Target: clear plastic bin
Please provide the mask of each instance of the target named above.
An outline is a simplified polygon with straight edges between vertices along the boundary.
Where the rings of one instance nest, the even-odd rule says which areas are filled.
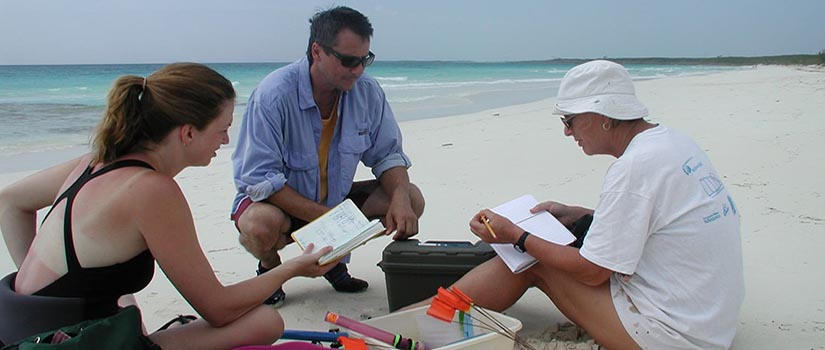
[[[427,306],[422,306],[413,309],[397,312],[363,321],[361,322],[392,333],[397,333],[410,338],[426,342],[426,337],[422,337],[417,318],[420,315],[426,315]],[[434,350],[470,349],[477,350],[506,350],[513,349],[514,345],[514,341],[504,336],[493,332],[485,333],[486,331],[476,328],[476,336],[468,338],[433,349]],[[522,323],[518,319],[492,311],[487,311],[514,333],[519,331],[522,327]],[[477,318],[477,312],[473,311],[471,314]]]

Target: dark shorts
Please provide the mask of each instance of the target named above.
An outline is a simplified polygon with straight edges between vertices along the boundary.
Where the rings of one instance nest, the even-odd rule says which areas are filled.
[[[346,197],[352,200],[355,205],[359,208],[361,208],[369,196],[380,187],[380,182],[374,179],[372,180],[358,181],[353,183],[350,191]],[[230,217],[234,224],[239,231],[238,220],[243,213],[253,202],[248,196],[240,202],[235,212]],[[295,231],[307,224],[307,222],[285,213],[289,218],[291,223],[290,229],[284,234],[288,236]],[[291,236],[289,240],[291,243]]]

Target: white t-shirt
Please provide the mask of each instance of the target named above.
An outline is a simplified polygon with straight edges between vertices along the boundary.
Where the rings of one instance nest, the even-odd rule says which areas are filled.
[[[611,276],[610,285],[616,310],[626,330],[642,348],[697,349],[728,349],[734,338],[738,316],[744,293],[739,214],[737,208],[707,156],[692,139],[681,133],[659,125],[635,136],[624,153],[608,168],[599,203],[595,210],[594,219],[580,251],[584,258],[598,265],[616,272]]]

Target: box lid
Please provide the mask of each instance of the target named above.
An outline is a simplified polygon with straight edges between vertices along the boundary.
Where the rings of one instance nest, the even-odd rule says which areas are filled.
[[[495,252],[490,245],[482,241],[471,243],[467,241],[429,241],[421,242],[415,239],[403,241],[395,241],[386,246],[383,251],[382,258],[382,264],[435,264],[476,265],[495,256]]]

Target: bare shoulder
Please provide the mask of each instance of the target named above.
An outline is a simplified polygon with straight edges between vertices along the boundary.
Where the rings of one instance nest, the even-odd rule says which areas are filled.
[[[124,180],[128,194],[133,202],[142,202],[148,204],[160,204],[167,201],[183,200],[183,194],[179,186],[175,180],[167,175],[147,169],[136,172]]]
[[[141,172],[129,178],[128,193],[124,198],[128,198],[126,203],[134,221],[136,229],[140,232],[147,246],[160,264],[165,270],[169,268],[170,261],[177,261],[179,252],[186,249],[196,249],[198,246],[194,223],[190,209],[181,189],[175,180],[167,175],[150,170]]]
[[[147,170],[135,174],[128,179],[127,193],[122,198],[127,200],[126,204],[138,230],[143,236],[154,255],[159,246],[174,242],[172,238],[179,239],[183,237],[194,237],[194,228],[189,207],[179,186],[173,178],[155,171]],[[177,234],[169,236],[168,232],[176,232]],[[183,232],[191,232],[191,235],[184,235]]]

